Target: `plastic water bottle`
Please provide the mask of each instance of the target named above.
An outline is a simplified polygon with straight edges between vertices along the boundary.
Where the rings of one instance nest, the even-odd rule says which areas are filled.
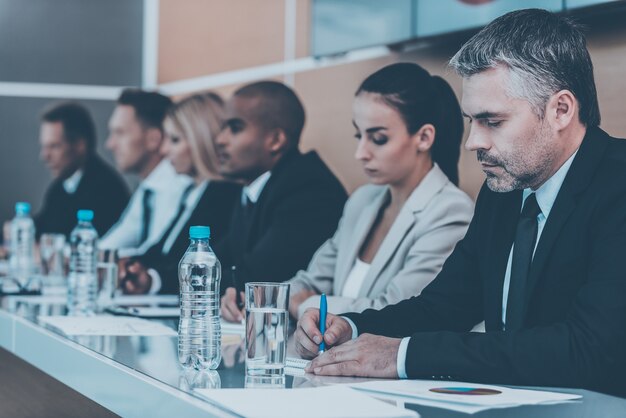
[[[97,243],[98,235],[91,223],[95,214],[90,210],[79,210],[77,213],[78,224],[73,230],[70,236],[70,244],[71,250],[68,283],[68,298],[67,303],[69,315],[85,316],[94,314],[97,288]]]
[[[35,272],[34,252],[35,236],[35,228],[34,223],[30,215],[30,204],[25,202],[18,202],[15,206],[15,216],[10,225],[10,267],[11,273],[18,281],[23,287]]]
[[[178,349],[179,361],[184,368],[193,368],[198,370],[209,369],[215,369],[219,366],[221,359],[220,293],[221,266],[209,244],[210,230],[208,226],[192,226],[189,231],[190,239],[190,244],[179,264],[180,302],[179,342]]]

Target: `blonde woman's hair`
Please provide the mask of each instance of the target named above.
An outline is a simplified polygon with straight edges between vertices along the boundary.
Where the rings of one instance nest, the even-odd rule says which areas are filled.
[[[166,121],[187,140],[191,148],[194,166],[199,175],[203,178],[220,178],[215,142],[216,138],[219,133],[224,116],[224,102],[218,94],[211,92],[205,92],[189,96],[174,104],[168,112]]]

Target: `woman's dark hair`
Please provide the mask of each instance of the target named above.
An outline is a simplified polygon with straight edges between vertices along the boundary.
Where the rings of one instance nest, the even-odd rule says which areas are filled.
[[[437,163],[453,184],[458,185],[459,181],[458,164],[463,133],[463,119],[459,103],[451,87],[445,80],[438,76],[432,76],[424,69],[415,63],[397,63],[382,68],[365,79],[357,91],[355,95],[365,92],[379,94],[383,102],[398,112],[405,123],[409,134],[413,135],[425,124],[431,123],[435,128],[436,136],[431,151],[433,161]]]

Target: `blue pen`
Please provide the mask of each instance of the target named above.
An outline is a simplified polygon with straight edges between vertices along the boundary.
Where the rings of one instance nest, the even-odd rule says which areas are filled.
[[[323,353],[325,350],[324,333],[325,333],[327,310],[327,302],[326,295],[323,293],[320,300],[320,331],[322,335],[322,340],[319,346],[319,353]]]

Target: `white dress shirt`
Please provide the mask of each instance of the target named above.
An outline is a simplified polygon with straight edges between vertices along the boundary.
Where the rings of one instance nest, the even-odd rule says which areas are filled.
[[[163,159],[140,184],[132,196],[128,205],[118,221],[103,237],[100,242],[100,247],[107,249],[118,249],[120,257],[126,257],[142,254],[155,243],[159,241],[177,210],[179,202],[184,191],[192,181],[190,177],[177,174],[169,161]],[[141,242],[144,212],[143,197],[146,190],[152,191],[148,204],[151,209],[151,216],[145,241]]]
[[[528,189],[524,189],[523,194],[523,198],[520,207],[521,212],[526,198],[534,192],[541,211],[537,218],[538,222],[538,231],[535,245],[535,249],[553,205],[571,165],[578,151],[576,151],[559,169],[554,175],[535,191]],[[407,378],[406,369],[406,356],[410,337],[406,337],[401,340],[398,352],[397,360],[396,364],[398,377],[403,379]],[[502,318],[504,325],[506,322],[506,311],[510,281],[513,246],[511,247],[504,281],[502,307]],[[358,335],[358,331],[354,322],[345,317],[342,317],[348,321],[353,331],[352,336],[354,340]]]
[[[69,194],[74,194],[79,186],[81,180],[83,176],[83,170],[78,169],[69,177],[63,181],[63,187],[65,191]]]
[[[267,182],[271,176],[271,172],[267,171],[258,177],[251,183],[247,186],[242,189],[242,205],[246,206],[248,199],[253,203],[256,203],[262,192]]]

